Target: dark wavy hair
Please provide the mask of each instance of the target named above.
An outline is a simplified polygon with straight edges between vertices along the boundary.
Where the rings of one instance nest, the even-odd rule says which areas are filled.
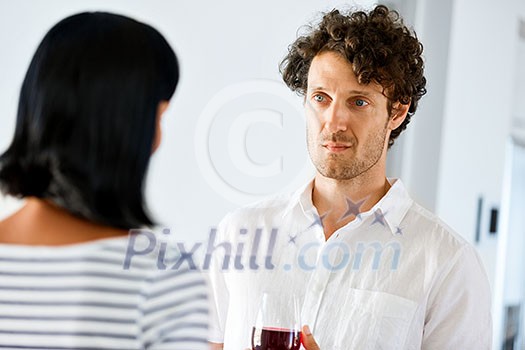
[[[419,99],[426,93],[426,80],[424,76],[424,64],[422,56],[423,48],[415,33],[407,28],[397,12],[389,10],[385,5],[379,5],[368,13],[361,11],[344,14],[335,9],[325,14],[318,25],[306,27],[306,33],[298,37],[294,43],[288,48],[288,53],[279,66],[284,81],[290,89],[302,95],[306,94],[308,72],[313,58],[321,52],[330,51],[337,52],[353,64],[353,69],[360,84],[367,84],[374,81],[383,87],[385,96],[389,99],[388,107],[391,113],[393,102],[399,102],[405,105],[410,104],[407,116],[403,123],[390,134],[389,147],[393,145],[394,141],[407,126],[412,116],[416,111]]]
[[[34,197],[49,200],[76,216],[109,226],[126,229],[152,224],[144,202],[143,187],[155,136],[157,111],[160,102],[171,98],[178,82],[179,70],[176,55],[163,36],[150,26],[120,15],[98,12],[77,14],[60,21],[44,37],[32,59],[21,88],[15,134],[11,144],[0,157],[0,186],[4,193],[20,197]]]

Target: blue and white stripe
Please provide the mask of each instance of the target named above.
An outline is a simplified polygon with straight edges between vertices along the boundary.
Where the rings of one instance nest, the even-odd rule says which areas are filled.
[[[191,350],[208,349],[206,344],[208,310],[206,285],[200,273],[182,267],[176,270],[158,270],[155,254],[134,257],[131,269],[123,269],[128,237],[60,247],[35,247],[0,244],[0,349],[148,349]]]

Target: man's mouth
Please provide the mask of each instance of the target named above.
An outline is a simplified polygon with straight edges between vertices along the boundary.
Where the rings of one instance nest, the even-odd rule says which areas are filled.
[[[351,147],[351,144],[347,143],[333,142],[326,142],[322,144],[323,147],[329,151],[335,153],[342,152],[346,150]]]

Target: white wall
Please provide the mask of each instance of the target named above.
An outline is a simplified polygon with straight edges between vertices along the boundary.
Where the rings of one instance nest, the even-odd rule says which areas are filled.
[[[496,205],[500,202],[504,166],[505,142],[510,133],[511,114],[513,102],[513,78],[518,37],[518,0],[506,0],[498,2],[498,10],[492,0],[459,0],[455,2],[449,76],[447,88],[446,103],[437,206],[438,210],[446,220],[469,239],[473,241],[476,213],[475,209],[478,196],[482,195],[487,203]]]
[[[397,0],[397,6],[413,15],[412,21],[425,46],[426,74],[428,81],[428,95],[424,97],[420,107],[394,155],[399,164],[393,167],[401,175],[416,198],[427,207],[432,209],[459,233],[476,246],[484,262],[493,291],[494,349],[501,343],[504,304],[517,299],[521,289],[516,286],[525,284],[525,276],[520,275],[523,249],[522,237],[515,235],[511,243],[507,237],[509,227],[500,226],[496,235],[489,235],[489,217],[491,208],[504,209],[504,213],[500,212],[500,219],[523,209],[517,206],[515,201],[502,208],[502,189],[510,189],[510,183],[504,177],[507,142],[511,133],[525,135],[525,112],[524,105],[525,78],[523,66],[524,39],[519,40],[519,23],[525,19],[525,1],[505,0],[496,2],[489,0],[454,0],[437,2],[432,0]],[[478,205],[480,196],[483,200],[480,224],[480,242],[475,242]],[[521,25],[522,36],[525,37],[525,24]],[[517,184],[523,184],[524,179],[518,177]]]
[[[500,200],[504,166],[505,142],[510,133],[512,109],[515,104],[515,53],[518,47],[518,24],[522,7],[519,0],[507,0],[496,3],[490,0],[454,0],[437,2],[430,0],[397,0],[398,7],[414,13],[413,21],[417,32],[424,45],[428,94],[423,97],[417,112],[403,137],[400,174],[422,204],[435,211],[468,240],[473,242],[476,222],[476,208],[478,196],[483,195],[487,208],[497,206]],[[481,232],[484,238],[488,237],[487,232]]]
[[[478,247],[486,266],[495,295],[500,287],[496,282],[497,236],[488,237],[488,217],[491,206],[499,208],[501,201],[505,155],[505,146],[510,133],[513,100],[514,72],[518,36],[519,2],[515,0],[500,1],[496,12],[492,1],[462,0],[455,3],[453,30],[454,35],[451,44],[451,62],[446,100],[447,105],[445,114],[437,208],[441,216],[467,238],[472,241],[474,236],[477,210],[476,205],[479,195],[484,198],[481,241]],[[503,306],[496,302],[494,305],[495,327],[500,325],[498,314]],[[494,342],[499,342],[499,332],[497,330]]]
[[[18,2],[0,0],[0,143],[2,151],[9,143],[13,134],[19,88],[33,52],[46,31],[61,18],[77,12],[89,10],[106,10],[128,15],[153,25],[163,33],[175,49],[180,59],[182,75],[179,87],[163,122],[164,132],[163,144],[153,159],[148,180],[148,201],[155,216],[161,223],[174,229],[180,241],[204,240],[209,230],[227,212],[238,206],[276,192],[291,190],[307,180],[311,172],[306,150],[304,124],[300,99],[286,89],[280,81],[278,64],[286,52],[287,46],[294,40],[298,28],[315,18],[317,12],[338,6],[338,1],[310,0],[249,2],[240,0],[217,1],[135,0],[82,0],[78,1],[56,0],[26,0]],[[0,216],[5,216],[18,205],[0,198]],[[360,4],[368,4],[372,1],[361,0]]]
[[[519,0],[504,0],[497,3],[489,0],[455,0],[453,5],[446,91],[443,102],[444,110],[441,134],[438,183],[436,190],[436,212],[469,241],[474,242],[477,217],[477,202],[479,197],[483,198],[480,242],[476,244],[485,265],[494,294],[493,311],[495,331],[494,338],[494,348],[501,344],[503,299],[501,286],[505,283],[502,269],[497,271],[496,266],[507,258],[505,254],[498,255],[498,244],[502,244],[503,229],[493,236],[488,234],[490,208],[501,209],[502,191],[504,187],[504,175],[507,141],[511,132],[513,109],[517,102],[514,92],[516,71],[519,64],[516,60],[519,43],[518,26],[520,18],[524,17],[523,6]],[[515,266],[508,265],[507,270],[513,271]]]
[[[437,188],[440,164],[441,148],[441,141],[443,130],[443,119],[449,75],[448,70],[452,63],[449,52],[450,40],[452,34],[453,0],[443,0],[439,1],[427,0],[400,0],[399,7],[413,16],[411,20],[418,36],[422,42],[424,49],[423,54],[425,61],[425,76],[427,80],[427,93],[421,100],[417,111],[406,130],[401,145],[401,176],[417,201],[425,207],[432,211],[436,211]]]

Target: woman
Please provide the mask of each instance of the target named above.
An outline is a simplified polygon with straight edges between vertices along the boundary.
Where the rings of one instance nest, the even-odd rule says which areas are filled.
[[[130,269],[124,269],[129,230],[153,225],[144,204],[143,186],[150,157],[159,145],[161,136],[160,120],[175,90],[179,73],[176,56],[164,38],[152,27],[123,16],[105,13],[83,13],[63,19],[47,33],[33,57],[21,90],[15,134],[12,143],[0,158],[0,185],[4,193],[27,199],[23,208],[0,223],[0,348],[45,349],[206,349],[207,300],[205,285],[200,275],[184,269],[170,270],[157,263],[157,254],[134,256]],[[170,250],[171,259],[177,259],[177,252]]]

